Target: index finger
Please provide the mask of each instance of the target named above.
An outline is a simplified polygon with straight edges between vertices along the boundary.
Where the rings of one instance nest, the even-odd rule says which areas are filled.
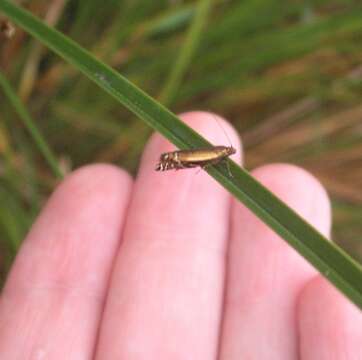
[[[119,242],[131,187],[130,177],[115,167],[107,165],[92,165],[80,169],[68,176],[53,194],[22,245],[0,298],[0,359],[55,359],[92,358],[93,351],[108,284],[111,267]]]

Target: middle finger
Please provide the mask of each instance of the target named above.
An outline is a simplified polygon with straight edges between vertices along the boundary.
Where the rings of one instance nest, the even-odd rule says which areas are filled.
[[[154,172],[155,161],[161,152],[170,151],[170,145],[157,134],[148,146],[141,165],[128,215],[124,237],[115,266],[101,332],[98,354],[101,359],[208,359],[216,357],[219,325],[223,291],[225,246],[228,234],[230,198],[226,191],[203,171],[193,169],[163,172]],[[212,115],[203,113],[191,113],[183,118],[214,143],[225,143],[225,137]],[[235,144],[237,135],[223,124]]]

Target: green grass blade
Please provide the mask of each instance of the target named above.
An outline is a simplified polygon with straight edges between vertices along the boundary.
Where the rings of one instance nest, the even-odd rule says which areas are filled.
[[[309,225],[299,216],[254,179],[245,171],[230,161],[230,169],[234,177],[230,177],[227,168],[223,165],[214,166],[207,171],[221,184],[249,208],[262,220],[281,236],[303,256],[353,302],[362,309],[362,267],[354,261],[342,250],[336,245],[327,241],[323,236]],[[196,148],[208,146],[208,142],[188,127],[173,114],[112,69],[98,60],[71,40],[55,30],[48,27],[29,13],[6,0],[0,0],[0,9],[12,20],[41,41],[81,71],[121,103],[180,148]]]
[[[21,101],[14,91],[9,83],[2,73],[0,71],[0,86],[18,114],[23,123],[31,135],[34,141],[40,152],[43,156],[49,165],[53,172],[56,177],[60,178],[64,177],[58,165],[56,158],[49,147],[39,131],[36,126],[30,115]]]
[[[194,20],[190,26],[184,45],[176,62],[173,66],[165,85],[160,95],[160,101],[166,105],[170,105],[173,100],[190,63],[193,55],[201,38],[202,32],[206,22],[208,13],[210,11],[212,0],[199,0]]]

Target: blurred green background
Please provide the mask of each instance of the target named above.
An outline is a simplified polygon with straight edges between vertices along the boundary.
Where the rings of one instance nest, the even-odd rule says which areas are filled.
[[[162,101],[173,111],[205,110],[217,113],[231,121],[243,139],[247,170],[269,162],[290,162],[308,169],[326,186],[333,203],[333,239],[358,260],[362,259],[362,7],[361,1],[335,0],[286,1],[276,0],[216,0],[212,1],[118,0],[32,0],[17,2],[72,38],[154,97]],[[0,68],[20,98],[56,156],[62,170],[66,173],[79,166],[94,162],[113,162],[136,174],[140,155],[151,130],[81,74],[19,29],[11,39],[0,38]],[[38,150],[9,100],[0,88],[0,278],[3,279],[24,236],[58,181]]]

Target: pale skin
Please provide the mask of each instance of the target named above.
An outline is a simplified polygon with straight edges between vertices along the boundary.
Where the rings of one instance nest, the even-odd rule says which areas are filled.
[[[231,198],[226,191],[203,171],[192,169],[156,173],[154,168],[160,154],[175,149],[159,135],[154,135],[145,149],[137,178],[133,180],[123,171],[111,165],[91,165],[78,170],[67,177],[50,198],[22,245],[0,299],[0,359],[26,359],[161,359],[219,359],[223,360],[244,359],[309,359],[362,359],[362,313],[319,276],[312,267],[247,209]],[[270,164],[255,170],[252,174],[324,234],[329,237],[331,217],[330,204],[323,186],[305,170],[287,164]],[[225,136],[211,114],[196,112],[182,115],[185,121],[213,143],[228,145]],[[235,148],[239,142],[237,135],[225,121],[220,120]],[[233,158],[239,162],[243,152],[239,146]]]

